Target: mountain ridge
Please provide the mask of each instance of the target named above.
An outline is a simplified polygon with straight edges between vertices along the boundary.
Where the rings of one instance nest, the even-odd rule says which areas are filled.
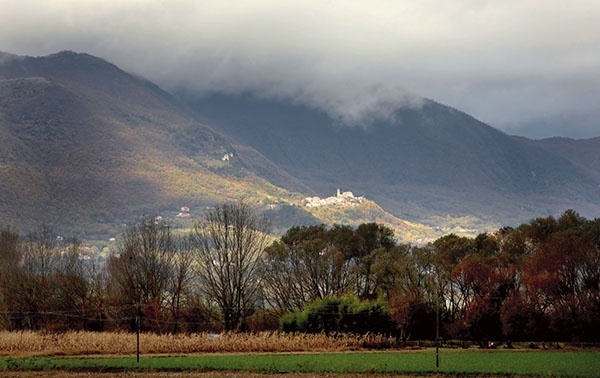
[[[399,108],[390,120],[381,120],[366,127],[347,127],[320,111],[285,102],[248,97],[217,95],[207,98],[169,93],[146,79],[122,71],[119,67],[91,55],[66,51],[44,57],[24,57],[0,53],[0,204],[3,210],[0,222],[31,227],[46,221],[82,236],[113,234],[143,213],[165,214],[184,225],[176,215],[181,207],[191,207],[194,218],[216,201],[245,198],[267,210],[279,230],[300,223],[371,220],[393,222],[399,231],[424,239],[463,228],[459,225],[445,226],[458,220],[481,231],[572,208],[598,214],[600,207],[597,195],[600,172],[577,154],[577,148],[509,136],[460,111],[426,99],[421,107]],[[368,205],[355,209],[310,210],[301,204],[304,197],[330,194],[340,187],[368,197]],[[587,149],[588,157],[595,158],[593,146]]]
[[[356,192],[365,193],[396,215],[415,219],[453,212],[457,216],[502,212],[499,222],[528,220],[532,217],[554,213],[572,207],[585,210],[598,213],[597,180],[583,172],[564,156],[501,132],[460,111],[427,99],[421,108],[399,108],[391,121],[380,121],[365,127],[344,127],[321,111],[276,100],[246,95],[236,96],[216,94],[206,97],[181,97],[214,127],[259,151],[293,175],[299,178],[320,194],[330,193],[338,186],[348,187]]]
[[[600,182],[600,170],[597,168],[600,167],[600,137],[581,139],[558,137],[535,140],[523,140],[526,142],[537,146],[557,155],[559,155],[570,161],[576,166]]]
[[[0,132],[5,137],[0,154],[2,181],[0,189],[7,221],[25,219],[27,224],[46,222],[83,232],[97,222],[117,224],[131,220],[133,215],[148,212],[162,212],[166,209],[193,204],[200,208],[222,199],[243,197],[249,190],[259,197],[274,198],[290,195],[247,168],[252,164],[244,162],[238,155],[233,145],[218,133],[194,120],[173,97],[153,84],[125,73],[115,66],[88,55],[65,52],[41,58],[12,58],[0,66]],[[293,186],[301,184],[271,164],[269,175]],[[221,160],[226,154],[231,156],[227,161]]]

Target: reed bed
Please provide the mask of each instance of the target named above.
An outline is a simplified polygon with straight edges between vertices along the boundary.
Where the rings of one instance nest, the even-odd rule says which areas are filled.
[[[260,332],[262,333],[186,334],[165,334],[141,333],[140,338],[140,354],[182,354],[205,353],[268,353],[338,351],[346,351],[388,348],[395,344],[395,339],[377,335],[367,336],[354,336],[346,335],[336,336],[297,334],[290,334],[275,332]],[[16,332],[0,331],[0,356],[49,356],[72,355],[127,355],[136,353],[137,342],[135,333],[115,332],[71,332],[50,334],[30,331]]]

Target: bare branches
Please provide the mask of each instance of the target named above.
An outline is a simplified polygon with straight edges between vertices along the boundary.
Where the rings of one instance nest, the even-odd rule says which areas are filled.
[[[198,267],[197,272],[202,293],[216,302],[221,310],[225,329],[230,330],[240,328],[255,306],[259,288],[259,281],[257,271],[259,262],[268,240],[268,230],[266,220],[253,211],[246,202],[231,202],[216,206],[214,210],[208,213],[204,221],[195,225],[194,232],[197,247]]]

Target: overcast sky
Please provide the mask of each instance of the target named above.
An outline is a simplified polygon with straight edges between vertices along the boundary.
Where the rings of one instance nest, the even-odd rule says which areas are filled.
[[[600,0],[477,0],[315,1],[259,0],[239,1],[145,0],[0,0],[0,51],[37,56],[67,50],[91,53],[156,82],[167,89],[183,86],[202,92],[252,92],[267,96],[278,96],[321,108],[349,122],[364,120],[374,116],[385,116],[396,106],[419,103],[414,97],[423,96],[460,109],[493,126],[509,133],[531,137],[566,136],[577,138],[600,136]]]

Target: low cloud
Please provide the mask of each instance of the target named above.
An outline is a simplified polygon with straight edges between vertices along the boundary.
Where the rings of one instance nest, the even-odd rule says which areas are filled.
[[[0,17],[0,50],[23,55],[44,55],[67,49],[97,55],[170,89],[184,88],[202,93],[220,92],[231,93],[251,92],[262,96],[281,97],[324,110],[346,124],[361,124],[373,119],[390,117],[395,107],[419,106],[421,98],[426,97],[458,108],[485,122],[509,132],[518,131],[530,136],[546,136],[544,128],[555,135],[585,137],[600,135],[600,82],[597,78],[600,66],[600,2],[583,0],[566,4],[562,1],[511,0],[501,1],[462,0],[450,2],[441,0],[397,1],[327,1],[301,2],[262,0],[238,2],[175,0],[120,1],[100,0],[76,1],[4,0]],[[556,119],[573,119],[581,124],[556,125]]]

